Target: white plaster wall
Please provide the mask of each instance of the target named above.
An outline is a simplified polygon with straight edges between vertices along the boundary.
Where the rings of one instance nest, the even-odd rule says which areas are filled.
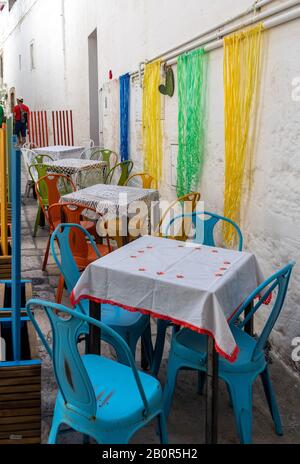
[[[89,135],[88,80],[88,37],[97,26],[98,31],[99,73],[99,90],[107,81],[110,68],[115,78],[124,73],[137,69],[140,61],[151,58],[250,6],[252,0],[186,0],[58,0],[18,0],[9,16],[5,11],[0,16],[1,35],[5,61],[5,80],[9,87],[15,86],[18,93],[22,93],[31,107],[38,109],[70,108],[74,110],[76,143]],[[255,253],[266,275],[293,259],[300,261],[300,184],[299,180],[300,162],[300,102],[292,99],[292,81],[300,75],[299,49],[300,37],[300,20],[290,23],[264,33],[264,45],[265,55],[260,104],[260,128],[257,141],[254,183],[252,196],[245,201],[242,227],[246,240],[246,247]],[[222,213],[224,188],[224,111],[222,68],[224,50],[218,49],[209,54],[208,104],[204,175],[199,187],[207,209]],[[292,339],[300,334],[300,269],[298,264],[294,273],[286,307],[273,335],[275,349],[291,365]],[[166,98],[164,104],[165,109],[164,130],[165,175],[161,190],[164,198],[175,199],[176,192],[171,180],[171,145],[177,144],[177,96],[172,99]],[[131,154],[138,171],[142,166],[142,147],[140,114],[141,94],[134,82],[131,95]],[[104,144],[109,145],[112,138],[112,113],[103,119]],[[36,70],[31,73],[28,68],[29,44],[34,37],[36,44]],[[62,4],[65,11],[65,33],[66,49],[63,53]],[[23,71],[18,71],[18,53],[24,54]],[[20,14],[25,13],[32,4],[32,8],[15,28]]]

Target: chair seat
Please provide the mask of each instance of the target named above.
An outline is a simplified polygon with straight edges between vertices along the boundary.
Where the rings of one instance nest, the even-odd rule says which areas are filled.
[[[219,360],[219,365],[220,371],[232,372],[241,371],[241,369],[252,370],[251,366],[257,370],[257,362],[265,363],[264,353],[262,352],[260,358],[255,362],[252,361],[253,353],[256,346],[256,340],[238,327],[234,326],[231,329],[237,345],[239,349],[239,353],[236,360],[233,364],[222,357]],[[177,343],[191,351],[197,353],[200,363],[206,364],[207,342],[207,336],[199,334],[193,331],[187,329],[183,329],[175,337]]]
[[[148,317],[136,312],[132,312],[124,310],[118,306],[114,306],[107,304],[103,304],[101,307],[101,318],[102,322],[110,327],[129,327],[134,325],[138,322],[143,318]],[[89,313],[89,303],[86,299],[81,302],[81,305],[88,316]]]
[[[101,428],[109,431],[110,425],[112,429],[118,429],[136,422],[143,420],[144,406],[140,395],[132,372],[132,368],[103,357],[92,355],[84,355],[82,359],[93,387],[97,401],[97,410],[96,419],[101,424]],[[153,377],[142,372],[138,372],[151,411],[161,409],[162,395],[162,390],[159,381]],[[64,408],[64,402],[62,397],[59,393],[58,398],[58,405]]]

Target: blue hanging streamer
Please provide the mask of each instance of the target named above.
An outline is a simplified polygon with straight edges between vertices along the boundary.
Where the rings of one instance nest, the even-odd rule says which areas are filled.
[[[130,80],[130,74],[126,74],[120,77],[120,150],[121,160],[125,161],[129,159],[129,114]]]

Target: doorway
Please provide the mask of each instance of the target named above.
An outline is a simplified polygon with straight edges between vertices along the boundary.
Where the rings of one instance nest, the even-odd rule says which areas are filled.
[[[91,139],[95,141],[95,146],[99,146],[99,110],[98,77],[98,50],[97,29],[95,29],[88,39],[89,65],[89,91],[90,125],[90,135]]]

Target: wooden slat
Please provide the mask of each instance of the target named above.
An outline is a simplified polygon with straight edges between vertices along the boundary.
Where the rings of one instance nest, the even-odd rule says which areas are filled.
[[[0,284],[0,309],[3,308],[4,308],[5,292],[5,284]]]
[[[32,300],[33,293],[32,284],[28,282],[26,283],[25,284],[25,294],[26,304],[31,298]]]
[[[1,432],[0,435],[0,440],[3,439],[8,439],[11,437],[12,442],[10,442],[10,444],[14,444],[14,437],[13,439],[14,436],[16,441],[17,439],[17,437],[30,438],[36,438],[40,436],[40,428],[36,429],[30,430],[23,430],[15,432]]]
[[[24,377],[22,378],[18,377],[2,378],[0,381],[0,385],[1,387],[8,386],[30,385],[33,384],[39,384],[41,383],[41,379],[37,376],[33,377]]]
[[[40,416],[41,412],[41,408],[30,408],[10,409],[4,409],[1,407],[0,415],[2,418],[7,417],[11,417],[11,418],[15,417],[26,416]]]
[[[40,442],[40,437],[36,437],[38,438],[25,438],[21,440],[1,440],[0,438],[0,445],[36,445],[34,444],[39,445],[41,441]]]
[[[39,347],[37,335],[35,330],[31,322],[27,322],[27,331],[29,343],[30,352],[31,360],[35,360],[39,359]]]
[[[41,369],[41,365],[39,364],[29,364],[27,365],[23,365],[17,366],[19,365],[8,366],[10,367],[1,366],[0,371],[0,373],[7,373],[16,371],[20,372],[21,371],[31,371],[31,370],[35,372],[35,375],[37,375],[37,371],[40,371]]]
[[[23,391],[18,393],[6,394],[0,393],[0,404],[3,400],[3,402],[12,401],[23,400],[25,396]],[[41,395],[41,392],[27,392],[26,395],[26,397],[28,400],[33,399],[40,399]],[[0,406],[1,408],[1,403]]]
[[[20,429],[29,431],[32,430],[39,430],[41,426],[41,422],[39,417],[39,420],[32,421],[28,420],[28,422],[20,425],[20,424],[5,424],[0,425],[0,433],[10,432],[18,432]]]
[[[0,382],[1,384],[1,379],[11,378],[12,377],[16,378],[31,377],[39,376],[40,366],[31,366],[27,368],[23,367],[17,368],[10,368],[8,369],[4,368],[0,368]]]
[[[38,383],[39,384],[23,385],[18,385],[6,386],[2,387],[0,383],[0,395],[5,394],[3,393],[11,394],[23,392],[26,393],[28,392],[31,393],[40,391],[40,384]]]
[[[17,400],[9,401],[2,401],[0,405],[1,411],[3,407],[6,411],[7,409],[26,408],[39,408],[41,404],[40,397],[39,399],[31,400],[24,400],[15,401]]]
[[[12,424],[21,424],[26,423],[26,424],[39,421],[40,419],[40,415],[35,415],[31,416],[29,415],[27,416],[8,417],[4,417],[0,416],[0,427],[1,425]]]

